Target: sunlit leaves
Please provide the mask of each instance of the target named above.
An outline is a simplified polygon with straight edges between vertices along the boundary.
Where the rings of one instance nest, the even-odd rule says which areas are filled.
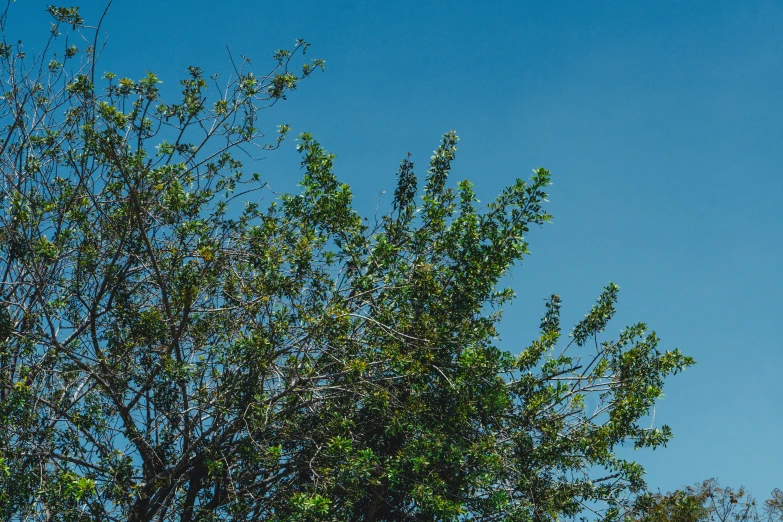
[[[372,222],[355,210],[352,190],[336,173],[336,158],[306,132],[297,141],[303,171],[298,193],[278,195],[268,189],[246,158],[251,148],[276,149],[291,129],[284,123],[265,141],[258,111],[282,100],[324,61],[293,62],[309,45],[299,40],[293,49],[275,52],[271,72],[256,74],[245,56],[223,85],[196,66],[189,67],[172,99],[155,72],[136,79],[112,73],[95,76],[91,61],[71,75],[59,64],[30,70],[8,47],[3,63],[9,83],[0,117],[4,120],[0,271],[3,276],[0,328],[0,471],[3,517],[90,520],[545,520],[567,517],[600,503],[612,517],[643,484],[643,468],[614,454],[618,444],[659,447],[672,435],[667,426],[644,428],[638,425],[662,394],[664,377],[693,363],[677,351],[659,351],[657,337],[640,324],[624,330],[616,341],[603,340],[617,300],[617,287],[610,284],[567,342],[561,336],[559,296],[546,300],[539,338],[509,354],[496,345],[502,308],[515,294],[499,282],[527,256],[529,228],[551,220],[545,208],[550,173],[538,168],[530,180],[516,179],[488,204],[481,203],[471,182],[450,180],[459,138],[449,131],[431,157],[425,179],[418,180],[410,154],[400,164],[393,198]],[[59,24],[84,25],[75,8],[49,8]],[[79,50],[65,46],[66,58]]]
[[[79,13],[79,7],[58,7],[51,5],[46,9],[49,13],[56,21],[73,25],[74,27],[79,26],[84,24],[84,20]]]

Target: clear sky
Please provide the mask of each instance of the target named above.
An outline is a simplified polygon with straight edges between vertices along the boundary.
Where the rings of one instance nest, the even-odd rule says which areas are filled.
[[[337,156],[337,175],[352,185],[362,211],[373,212],[381,190],[393,191],[397,163],[410,151],[421,175],[442,134],[454,128],[462,139],[452,176],[473,181],[482,200],[490,200],[504,185],[542,165],[553,172],[550,207],[555,222],[530,234],[532,255],[508,279],[519,295],[502,323],[503,347],[516,352],[535,336],[545,297],[556,292],[563,298],[565,327],[581,318],[608,280],[621,285],[619,314],[606,332],[614,337],[625,325],[643,320],[659,333],[665,348],[677,347],[697,359],[697,366],[669,380],[655,422],[671,424],[676,436],[666,449],[634,455],[647,468],[650,487],[666,490],[717,476],[725,485],[746,485],[760,499],[783,484],[783,348],[779,329],[783,322],[783,246],[783,3],[774,0],[602,1],[330,1],[200,0],[160,2],[116,0],[103,26],[109,37],[101,68],[138,79],[149,69],[174,86],[189,64],[201,66],[207,74],[228,71],[226,46],[253,59],[259,73],[269,70],[271,52],[303,38],[313,44],[308,54],[327,60],[327,71],[308,80],[286,102],[264,115],[271,130],[276,123],[291,122],[294,133],[308,131]],[[292,139],[254,167],[279,191],[294,190],[300,173]],[[13,5],[10,38],[47,34],[46,2],[25,0]],[[81,1],[87,22],[98,20],[104,1]]]

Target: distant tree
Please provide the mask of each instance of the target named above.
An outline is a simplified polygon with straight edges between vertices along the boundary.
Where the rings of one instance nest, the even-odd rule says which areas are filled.
[[[770,522],[783,522],[783,492],[778,487],[772,491],[769,499],[764,502],[763,510],[765,514]]]
[[[562,520],[592,509],[607,519],[618,519],[634,494],[644,491],[643,468],[614,454],[619,443],[651,448],[667,443],[671,430],[639,425],[661,395],[664,378],[693,363],[678,351],[658,351],[658,338],[641,323],[627,328],[615,342],[600,338],[615,310],[618,288],[611,283],[565,342],[561,342],[559,296],[547,300],[539,338],[515,356],[496,347],[501,308],[514,294],[497,286],[502,276],[527,253],[527,229],[551,219],[543,209],[550,172],[539,168],[529,182],[518,180],[481,208],[468,181],[446,187],[458,137],[449,132],[432,158],[421,190],[410,159],[402,160],[390,210],[372,223],[353,210],[351,190],[333,175],[333,157],[306,133],[298,141],[304,171],[300,194],[275,196],[240,160],[242,154],[278,146],[289,127],[267,145],[257,125],[259,111],[281,99],[323,63],[316,59],[294,73],[292,57],[308,48],[301,40],[293,51],[277,51],[271,73],[253,76],[246,59],[222,87],[212,92],[201,70],[191,66],[175,101],[164,101],[155,73],[136,81],[97,71],[97,28],[87,29],[77,8],[48,8],[54,20],[50,42],[43,53],[29,56],[9,35],[8,8],[0,16],[2,81],[0,180],[0,514],[4,520],[272,520],[510,520]],[[61,30],[70,34],[63,53],[55,54]]]
[[[708,520],[709,510],[705,505],[706,495],[702,489],[688,488],[664,494],[647,494],[639,496],[636,500],[635,507],[626,518],[626,522],[700,522]]]
[[[760,510],[756,499],[743,487],[736,489],[720,486],[717,480],[711,479],[700,484],[665,494],[646,494],[638,497],[631,515],[626,517],[627,522],[776,522],[783,520],[783,493],[778,489],[773,490],[770,498],[763,503]]]
[[[745,488],[741,486],[736,490],[729,487],[721,487],[716,480],[712,479],[704,482],[701,487],[703,493],[705,497],[705,504],[708,510],[710,522],[756,522],[762,520],[759,516],[757,502],[753,496],[749,494]]]

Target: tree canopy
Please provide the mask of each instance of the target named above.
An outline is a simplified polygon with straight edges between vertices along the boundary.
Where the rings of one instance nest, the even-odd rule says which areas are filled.
[[[773,490],[769,498],[761,504],[743,487],[736,488],[722,487],[716,479],[710,479],[694,486],[690,486],[665,494],[645,494],[638,497],[632,510],[633,514],[628,517],[628,522],[783,522],[783,492],[779,489]]]
[[[97,28],[87,28],[77,8],[49,8],[54,21],[48,46],[32,56],[11,38],[8,9],[2,14],[0,144],[0,516],[9,520],[480,520],[541,521],[577,517],[590,510],[606,520],[617,519],[645,487],[642,466],[615,454],[620,444],[654,448],[667,443],[672,430],[646,426],[645,419],[662,393],[664,378],[694,362],[676,350],[660,351],[658,337],[642,323],[625,328],[614,341],[602,336],[614,312],[619,288],[610,282],[586,316],[563,338],[559,318],[561,299],[554,294],[545,302],[540,336],[514,354],[498,348],[497,324],[514,291],[500,286],[501,277],[526,256],[528,228],[551,220],[544,207],[551,173],[538,168],[529,180],[517,179],[492,202],[480,205],[470,182],[448,183],[458,144],[455,132],[446,133],[421,178],[409,157],[401,160],[390,208],[378,218],[365,219],[354,209],[351,190],[335,176],[334,157],[307,133],[297,139],[303,172],[300,193],[277,195],[243,163],[249,152],[279,147],[289,128],[282,124],[272,141],[265,140],[258,117],[324,64],[320,59],[295,65],[309,46],[301,40],[294,49],[276,51],[270,73],[255,76],[247,59],[215,90],[199,67],[190,67],[175,100],[162,96],[156,73],[135,80],[108,73],[97,75]],[[61,31],[75,35],[57,55]]]

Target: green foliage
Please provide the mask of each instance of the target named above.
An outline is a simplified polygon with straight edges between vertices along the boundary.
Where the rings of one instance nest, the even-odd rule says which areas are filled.
[[[716,479],[709,479],[700,484],[665,494],[646,494],[638,497],[626,518],[626,522],[780,522],[783,518],[783,492],[776,488],[769,498],[761,505],[742,487],[735,489],[720,486]]]
[[[73,28],[83,25],[84,21],[79,12],[79,7],[58,7],[51,5],[47,7],[47,10],[57,22],[62,23],[71,24]]]
[[[496,347],[498,320],[513,291],[497,287],[502,277],[528,253],[528,229],[551,220],[544,208],[550,172],[537,168],[530,180],[517,179],[489,204],[480,206],[469,181],[448,185],[458,137],[449,131],[432,157],[421,187],[409,157],[402,161],[390,210],[371,227],[354,208],[352,192],[334,173],[334,157],[307,133],[297,141],[304,172],[299,193],[283,195],[262,206],[266,186],[241,163],[243,145],[276,148],[290,129],[283,124],[268,144],[257,126],[259,110],[282,99],[323,62],[317,59],[296,70],[291,61],[308,47],[300,40],[293,50],[275,52],[272,72],[255,76],[246,60],[233,80],[213,95],[201,69],[190,66],[174,101],[163,97],[156,73],[134,81],[108,72],[98,76],[93,62],[71,76],[58,65],[31,69],[13,52],[0,55],[0,65],[14,84],[0,113],[3,122],[0,224],[0,305],[0,517],[5,519],[122,520],[563,520],[590,508],[614,520],[644,488],[642,466],[615,456],[618,444],[653,447],[665,444],[672,431],[640,426],[662,392],[664,379],[694,362],[677,351],[659,351],[657,337],[641,323],[624,330],[616,342],[601,337],[614,313],[619,287],[610,283],[567,342],[561,342],[560,297],[547,300],[539,338],[514,356]],[[82,27],[77,8],[49,8],[58,22]]]
[[[665,494],[648,494],[641,496],[636,500],[634,514],[627,517],[628,522],[700,522],[708,520],[709,510],[705,504],[707,497],[706,493],[702,488],[688,488]]]

